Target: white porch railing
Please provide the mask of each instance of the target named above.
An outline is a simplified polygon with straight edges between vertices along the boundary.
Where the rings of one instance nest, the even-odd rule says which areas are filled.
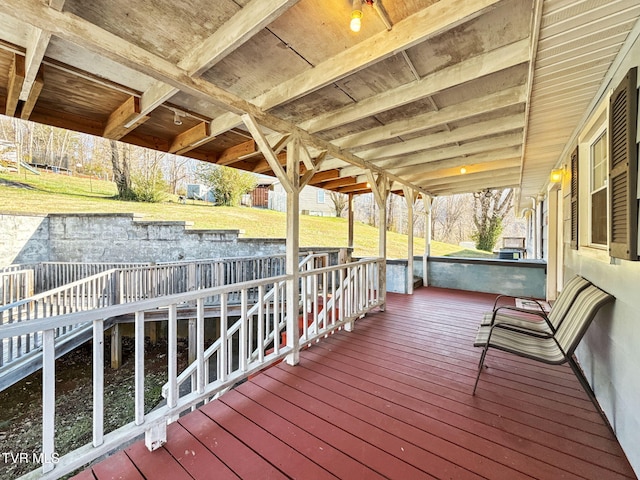
[[[32,296],[35,292],[34,271],[30,269],[17,269],[0,273],[0,305],[8,304]]]
[[[285,319],[288,276],[277,276],[266,279],[207,289],[106,307],[102,309],[66,314],[46,319],[39,319],[0,326],[0,340],[22,336],[41,335],[43,347],[43,406],[42,467],[22,478],[58,478],[115,449],[144,432],[147,446],[153,450],[166,440],[166,425],[177,418],[179,414],[209,400],[241,380],[283,359],[292,349],[281,343],[283,329],[288,337],[299,336],[298,319]],[[381,260],[374,259],[301,273],[299,297],[303,312],[313,312],[311,317],[302,314],[303,328],[301,347],[338,329],[348,326],[381,303],[380,276]],[[93,332],[93,443],[63,455],[55,449],[55,331],[81,324],[90,324]],[[108,433],[104,429],[104,366],[104,319],[135,314],[135,413],[130,423]],[[167,366],[168,382],[166,390],[167,404],[148,413],[144,411],[145,356],[144,347],[145,311],[165,308],[168,313]],[[177,308],[184,304],[196,304],[196,360],[189,368],[189,373],[177,373]],[[212,297],[220,298],[220,338],[206,346],[204,299]],[[231,316],[226,307],[232,294],[241,298],[239,318]],[[182,394],[179,387],[188,378],[192,379],[191,392]],[[249,292],[256,288],[261,294],[256,303],[249,300]],[[307,319],[314,319],[308,326]]]
[[[65,285],[0,306],[0,325],[29,321],[40,318],[47,318],[63,314],[95,309],[123,303],[129,303],[152,298],[275,276],[285,272],[284,254],[270,257],[237,257],[153,265],[112,264],[102,263],[91,267],[87,264],[71,264],[49,263],[37,265],[34,270],[7,271],[8,284],[13,285],[17,282],[25,283],[19,275],[33,278],[33,272],[37,270],[41,283],[58,284],[62,279],[81,278]],[[42,340],[38,334],[7,339],[0,342],[0,374],[11,364],[40,349]],[[307,255],[300,264],[300,268],[315,268],[320,261],[325,266],[329,259],[325,253]],[[76,326],[68,326],[54,332],[56,339],[76,333]],[[205,305],[217,305],[220,301],[218,297],[204,298]],[[227,302],[237,304],[242,299],[232,293]],[[247,293],[252,300],[260,293],[256,288]],[[117,269],[102,270],[104,266],[120,265]],[[95,270],[99,272],[87,277],[83,275]],[[0,390],[8,385],[0,381]]]

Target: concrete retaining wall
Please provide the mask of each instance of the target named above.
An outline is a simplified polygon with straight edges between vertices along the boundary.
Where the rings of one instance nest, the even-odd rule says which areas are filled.
[[[39,216],[0,214],[0,266],[15,263],[31,263],[48,261],[79,262],[158,262],[242,256],[261,256],[285,253],[285,239],[267,239],[241,238],[240,230],[196,230],[188,228],[193,224],[186,222],[166,222],[144,221],[142,217],[134,214],[54,214]]]

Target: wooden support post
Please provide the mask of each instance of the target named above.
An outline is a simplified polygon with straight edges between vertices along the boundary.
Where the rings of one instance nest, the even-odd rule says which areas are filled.
[[[387,225],[386,206],[389,189],[388,181],[385,175],[379,173],[376,178],[372,171],[367,171],[367,176],[378,207],[379,220],[378,224],[379,232],[379,256],[382,260],[379,273],[380,297],[380,311],[384,311],[386,306],[386,237]]]
[[[287,146],[286,172],[282,167],[276,154],[265,137],[255,119],[251,115],[245,114],[242,119],[274,173],[280,181],[287,194],[286,247],[286,273],[289,277],[286,283],[286,318],[287,346],[292,350],[285,360],[290,365],[297,365],[299,361],[299,330],[298,326],[299,308],[299,272],[298,268],[299,248],[299,195],[301,187],[300,170],[300,155],[301,143],[298,136],[292,136]]]
[[[431,229],[431,197],[423,194],[422,196],[424,204],[425,218],[425,248],[423,256],[423,286],[429,286],[428,265],[428,259],[430,255],[431,238],[432,234]]]
[[[111,329],[111,369],[117,369],[121,367],[122,361],[122,352],[121,333],[120,326],[117,322]]]
[[[348,246],[353,252],[354,244],[354,194],[349,192],[348,197]]]
[[[197,345],[197,324],[195,318],[190,318],[188,321],[188,362],[189,364],[193,363],[196,359]]]
[[[150,321],[145,323],[147,331],[146,334],[149,337],[151,345],[156,345],[158,340],[158,330],[159,322],[155,321]]]
[[[287,191],[286,250],[286,273],[291,277],[287,282],[286,292],[287,346],[293,350],[286,358],[286,362],[290,365],[297,365],[299,361],[299,330],[298,323],[299,311],[298,307],[299,301],[299,270],[298,266],[299,250],[299,170],[300,172],[299,161],[300,140],[296,137],[289,144],[287,148],[287,175],[290,187]]]
[[[25,57],[14,53],[12,62],[9,71],[5,108],[5,115],[9,116],[13,116],[16,112],[18,105],[19,97],[25,78]]]
[[[413,260],[414,250],[413,219],[413,207],[415,196],[414,190],[408,187],[404,186],[403,187],[404,194],[407,205],[407,217],[408,239],[407,268],[407,294],[413,294],[413,282],[414,278],[413,274],[414,258]]]

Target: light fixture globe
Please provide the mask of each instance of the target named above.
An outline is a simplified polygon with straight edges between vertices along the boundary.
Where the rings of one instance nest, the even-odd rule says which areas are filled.
[[[352,8],[350,25],[350,29],[354,32],[359,32],[361,28],[361,20],[363,15],[362,10],[362,0],[353,0],[352,4]]]

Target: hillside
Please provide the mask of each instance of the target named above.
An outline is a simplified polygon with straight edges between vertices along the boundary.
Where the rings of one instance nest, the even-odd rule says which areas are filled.
[[[193,229],[238,229],[244,231],[244,236],[262,238],[284,238],[286,226],[285,213],[244,207],[215,207],[202,201],[187,200],[187,204],[180,204],[174,196],[168,196],[165,202],[152,204],[114,200],[113,196],[118,192],[113,182],[42,172],[39,176],[29,172],[13,173],[0,173],[0,213],[27,213],[31,214],[96,212],[101,213],[136,213],[144,215],[145,219],[183,221],[193,222]],[[307,216],[300,216],[300,243],[302,247],[321,246],[338,247],[347,246],[347,220],[342,218]],[[355,256],[378,256],[378,232],[376,228],[357,222],[354,229]],[[432,256],[491,256],[485,252],[467,249],[455,245],[432,242]],[[388,231],[387,244],[387,258],[407,258],[407,236]],[[424,250],[424,238],[415,238],[414,253],[419,256]]]

